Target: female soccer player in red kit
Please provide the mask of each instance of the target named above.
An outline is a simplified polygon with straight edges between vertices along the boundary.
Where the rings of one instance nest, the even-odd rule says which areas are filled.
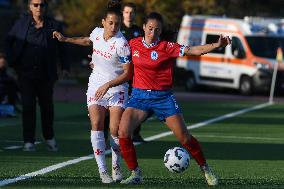
[[[171,90],[172,86],[173,67],[174,59],[179,56],[195,55],[198,56],[208,53],[217,48],[224,47],[231,43],[230,37],[220,36],[219,40],[215,43],[197,46],[188,47],[182,46],[176,43],[160,40],[160,36],[162,31],[163,19],[159,13],[152,12],[147,17],[143,29],[145,33],[144,37],[140,37],[133,39],[129,42],[132,54],[132,61],[134,65],[133,88],[132,94],[128,102],[127,107],[122,116],[119,127],[119,140],[122,156],[131,172],[131,176],[120,182],[124,184],[138,184],[142,182],[141,170],[138,165],[135,148],[131,139],[131,133],[145,118],[153,113],[171,129],[181,143],[196,161],[200,167],[204,175],[208,185],[218,185],[218,179],[208,165],[204,156],[199,142],[189,133],[187,129],[179,107],[175,99]]]

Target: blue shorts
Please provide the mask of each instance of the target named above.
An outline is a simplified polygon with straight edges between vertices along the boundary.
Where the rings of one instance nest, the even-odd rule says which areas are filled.
[[[168,90],[167,91],[149,90],[145,90],[134,88],[132,90],[131,96],[126,106],[129,107],[142,110],[148,113],[148,117],[154,114],[158,117],[159,120],[164,121],[167,117],[181,113],[181,111],[173,95],[172,91]]]

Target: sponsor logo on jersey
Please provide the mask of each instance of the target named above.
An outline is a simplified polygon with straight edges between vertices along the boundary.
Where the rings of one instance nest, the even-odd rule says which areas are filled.
[[[174,43],[172,42],[168,42],[168,44],[169,48],[173,48],[174,47]]]
[[[133,57],[138,57],[139,59],[139,51],[135,50],[133,54]]]
[[[151,54],[151,59],[153,60],[157,60],[158,58],[158,53],[156,51],[152,51]]]
[[[93,53],[99,56],[103,57],[107,59],[111,59],[112,58],[112,54],[108,52],[103,51],[98,49],[93,48]]]

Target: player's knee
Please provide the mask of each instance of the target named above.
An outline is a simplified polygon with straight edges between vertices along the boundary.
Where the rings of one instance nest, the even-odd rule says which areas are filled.
[[[120,138],[127,138],[131,136],[127,128],[122,126],[120,126],[119,129],[118,134]]]
[[[92,130],[95,131],[103,131],[104,130],[104,126],[98,122],[93,121],[91,122],[92,128]]]

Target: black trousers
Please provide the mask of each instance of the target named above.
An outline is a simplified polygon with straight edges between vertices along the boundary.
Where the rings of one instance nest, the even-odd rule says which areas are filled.
[[[53,95],[54,81],[50,81],[42,79],[38,79],[34,78],[33,79],[29,78],[20,77],[19,80],[22,102],[22,118],[23,134],[24,142],[28,142],[35,143],[36,122],[36,118],[37,102],[41,110],[40,111],[41,119],[42,133],[45,140],[52,139],[54,136],[53,122],[54,120],[54,112]]]
[[[16,105],[16,101],[18,100],[18,94],[17,94],[19,90],[16,81],[11,78],[6,81],[5,81],[3,89],[1,88],[0,90],[3,90],[1,91],[0,92],[0,104],[5,98],[6,96],[8,101],[7,103],[11,105]]]

